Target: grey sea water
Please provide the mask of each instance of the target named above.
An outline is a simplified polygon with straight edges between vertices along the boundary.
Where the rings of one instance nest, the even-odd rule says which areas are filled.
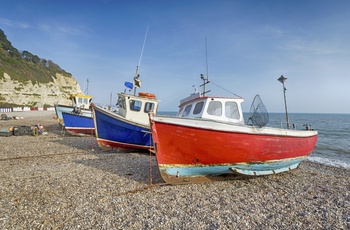
[[[318,138],[315,149],[308,159],[312,161],[328,165],[350,169],[350,114],[321,114],[299,113],[289,113],[289,122],[296,125],[298,129],[303,129],[305,125],[311,125],[311,128],[318,131]],[[280,128],[281,126],[286,127],[286,118],[285,113],[270,113],[268,126],[276,127]],[[177,112],[160,112],[157,114],[175,116]],[[245,118],[248,118],[249,114],[244,113]]]
[[[296,123],[299,127],[308,124],[314,129],[318,131],[318,138],[316,146],[313,152],[309,158],[309,160],[329,165],[350,169],[350,114],[315,114],[293,113],[289,115],[290,124]],[[286,120],[284,113],[273,113],[269,115],[270,121],[268,125],[276,127],[281,127],[281,122]]]

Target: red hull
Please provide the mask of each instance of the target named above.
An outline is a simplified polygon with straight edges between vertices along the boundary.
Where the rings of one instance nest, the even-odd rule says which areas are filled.
[[[232,132],[204,129],[192,127],[182,126],[172,124],[153,121],[152,128],[153,136],[155,145],[158,164],[198,164],[205,165],[234,163],[255,163],[307,156],[312,152],[317,140],[317,135],[307,137],[285,136],[261,134],[254,133],[250,134],[246,133]]]

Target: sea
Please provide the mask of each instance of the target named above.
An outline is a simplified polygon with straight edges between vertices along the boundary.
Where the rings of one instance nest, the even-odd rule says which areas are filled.
[[[298,128],[303,128],[307,125],[311,126],[311,128],[318,131],[318,139],[314,150],[308,159],[312,161],[328,165],[350,169],[350,114],[326,114],[292,113],[288,115],[290,124],[296,124]],[[286,121],[286,117],[285,113],[269,113],[269,121],[268,125],[276,127],[281,127],[281,121]]]
[[[308,159],[311,161],[323,164],[350,169],[350,114],[305,113],[289,113],[288,115],[290,126],[295,125],[297,129],[305,129],[307,125],[313,129],[318,131],[318,139],[314,150]],[[280,127],[286,128],[286,117],[285,113],[269,113],[269,122],[266,126],[281,128]],[[176,112],[158,112],[158,114],[167,115],[171,116],[176,115]],[[243,117],[247,118],[250,114],[245,113]]]

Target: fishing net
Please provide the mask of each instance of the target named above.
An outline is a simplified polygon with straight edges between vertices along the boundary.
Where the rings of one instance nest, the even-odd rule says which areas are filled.
[[[261,99],[259,95],[257,94],[254,99],[252,103],[250,108],[250,112],[248,121],[248,125],[250,123],[254,126],[261,127],[265,126],[269,121],[269,116],[266,108]]]

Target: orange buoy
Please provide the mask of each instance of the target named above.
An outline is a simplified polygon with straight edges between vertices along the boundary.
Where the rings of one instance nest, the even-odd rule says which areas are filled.
[[[154,99],[155,97],[155,95],[151,93],[141,92],[139,92],[139,96],[151,99]]]

